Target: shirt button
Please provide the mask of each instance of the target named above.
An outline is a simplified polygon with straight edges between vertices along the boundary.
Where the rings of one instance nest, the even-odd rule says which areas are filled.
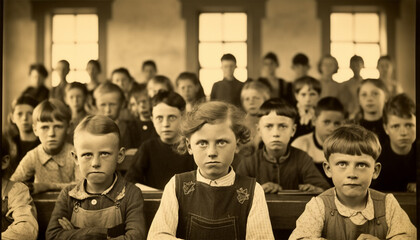
[[[97,204],[97,200],[95,199],[94,198],[91,202],[92,205],[96,205]]]
[[[143,130],[147,130],[148,129],[147,125],[143,125],[142,128]]]

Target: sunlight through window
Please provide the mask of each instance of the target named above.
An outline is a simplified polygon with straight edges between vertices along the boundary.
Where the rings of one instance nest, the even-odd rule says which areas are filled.
[[[206,95],[209,96],[213,85],[216,81],[222,80],[223,76],[221,68],[220,58],[226,53],[230,53],[234,55],[237,61],[237,68],[234,74],[237,79],[244,82],[248,77],[247,70],[247,15],[244,13],[202,13],[199,17],[199,36],[198,53],[200,70],[199,68],[199,77],[204,89]]]
[[[51,60],[51,66],[53,67],[52,78],[52,86],[57,86],[59,82],[58,76],[54,69],[58,61],[63,59],[69,61],[71,70],[67,77],[68,82],[72,82],[76,81],[86,83],[90,81],[89,77],[85,69],[87,62],[91,59],[98,59],[98,16],[95,14],[55,14],[52,19],[52,40],[51,51],[52,55]]]

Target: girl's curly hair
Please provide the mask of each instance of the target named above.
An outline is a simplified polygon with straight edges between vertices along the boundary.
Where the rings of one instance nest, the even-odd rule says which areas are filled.
[[[189,139],[193,133],[199,130],[206,124],[214,124],[221,123],[225,121],[229,121],[231,128],[240,144],[244,144],[250,141],[250,132],[243,122],[245,117],[245,113],[241,110],[233,105],[224,102],[216,101],[209,102],[203,103],[197,106],[189,113],[183,116],[180,133],[181,139],[177,147],[177,151],[182,154],[185,154],[187,151],[186,139]]]

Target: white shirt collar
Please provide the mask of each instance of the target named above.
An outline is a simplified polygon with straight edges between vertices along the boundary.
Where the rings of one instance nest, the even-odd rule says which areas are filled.
[[[208,179],[203,176],[200,172],[200,170],[198,167],[197,172],[197,176],[196,180],[207,184],[211,186],[219,187],[224,186],[229,186],[233,185],[235,180],[236,174],[233,169],[234,168],[230,167],[229,170],[228,174],[220,178],[213,180]]]
[[[370,191],[368,191],[368,196],[367,203],[365,209],[361,210],[354,210],[347,207],[341,203],[338,199],[337,194],[335,189],[334,188],[335,196],[335,204],[340,215],[351,218],[355,217],[356,218],[360,218],[360,221],[367,220],[372,220],[374,217],[374,210],[373,201],[370,194]]]

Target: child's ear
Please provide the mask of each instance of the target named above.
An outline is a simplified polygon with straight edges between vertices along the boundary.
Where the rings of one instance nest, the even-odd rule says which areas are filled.
[[[72,154],[73,160],[74,160],[76,165],[78,165],[78,160],[77,155],[75,151],[71,151],[71,156]]]
[[[126,153],[126,149],[123,147],[121,147],[118,153],[118,156],[117,163],[120,164],[124,161]]]
[[[380,173],[382,165],[381,167],[381,164],[378,162],[375,163],[374,171],[372,179],[377,179]]]
[[[384,129],[387,135],[389,135],[389,131],[387,126],[388,125],[384,123],[383,126]]]
[[[292,126],[292,130],[291,137],[293,137],[296,132],[297,126],[297,124],[293,124]]]
[[[328,161],[324,161],[323,164],[323,168],[325,173],[328,178],[332,178],[331,169],[330,165]]]
[[[32,127],[33,131],[35,135],[35,136],[39,137],[37,133],[37,130],[35,122],[34,124],[33,122]]]
[[[191,155],[192,155],[192,151],[191,144],[188,138],[185,138],[185,142],[187,149],[188,153]]]
[[[10,121],[14,124],[16,124],[13,117],[13,113],[9,113],[9,117]]]

